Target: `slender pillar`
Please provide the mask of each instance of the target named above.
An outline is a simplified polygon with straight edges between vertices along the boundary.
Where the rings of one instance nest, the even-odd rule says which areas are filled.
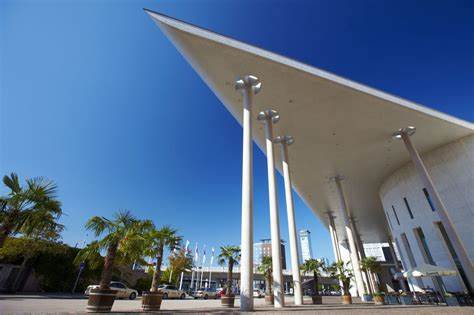
[[[279,114],[274,110],[266,110],[259,113],[258,120],[265,122],[266,140],[267,166],[268,176],[269,199],[271,230],[272,261],[273,273],[273,283],[274,305],[275,308],[280,308],[284,306],[283,282],[281,262],[281,241],[279,223],[277,193],[274,164],[273,139],[273,124],[279,120]]]
[[[409,127],[401,129],[394,133],[393,137],[397,139],[402,139],[419,176],[425,186],[435,205],[436,210],[450,240],[454,248],[463,268],[469,283],[466,283],[470,292],[472,292],[472,286],[474,282],[474,269],[466,250],[457,232],[446,208],[437,190],[425,165],[410,138],[416,131],[416,127],[409,126]]]
[[[297,245],[297,235],[294,211],[294,203],[292,193],[292,187],[289,166],[288,146],[292,144],[294,141],[293,137],[289,136],[279,136],[275,138],[275,143],[281,143],[281,152],[285,188],[286,205],[288,224],[290,247],[290,255],[294,288],[294,301],[295,305],[302,305],[303,301],[300,272],[299,267],[299,261]]]
[[[327,213],[329,221],[329,230],[331,238],[333,249],[334,255],[336,262],[341,260],[341,256],[339,246],[338,238],[334,220],[335,217],[333,215],[331,211],[328,211]]]
[[[241,279],[240,283],[241,291],[240,298],[241,302],[240,309],[243,311],[253,311],[253,228],[253,147],[251,123],[252,125],[252,105],[253,95],[259,92],[261,88],[261,83],[257,77],[250,75],[246,75],[236,81],[235,88],[242,92],[243,102],[243,149],[242,172],[242,211],[241,234],[241,264],[240,268],[241,272]]]
[[[348,204],[346,199],[344,193],[341,181],[344,179],[340,176],[336,176],[335,180],[341,204],[341,213],[344,219],[345,228],[349,245],[350,254],[353,271],[355,278],[356,285],[359,297],[363,295],[364,289],[364,284],[362,274],[360,268],[357,249],[354,236],[349,219],[348,212]]]
[[[349,218],[352,230],[355,237],[356,245],[360,261],[366,257],[362,241],[357,227],[355,218],[351,215]],[[370,293],[368,294],[373,294],[372,289],[373,287],[375,291],[375,287],[370,284],[369,272],[363,271],[361,271],[362,273],[364,285],[364,291]]]

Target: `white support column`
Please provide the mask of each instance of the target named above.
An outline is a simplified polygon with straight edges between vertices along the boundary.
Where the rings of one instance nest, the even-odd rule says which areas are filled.
[[[329,230],[331,238],[335,260],[337,262],[341,260],[341,255],[339,247],[339,243],[333,215],[331,211],[328,211],[327,213],[329,221]]]
[[[258,93],[261,88],[261,83],[257,77],[251,75],[247,75],[236,81],[235,89],[241,91],[243,98],[243,149],[242,172],[242,211],[241,234],[241,259],[240,263],[241,279],[240,284],[241,288],[240,301],[240,309],[243,311],[252,311],[254,306],[253,301],[253,155],[252,126],[252,105],[253,95]]]
[[[466,250],[457,232],[446,208],[437,190],[425,165],[410,138],[416,131],[416,127],[409,126],[409,127],[401,129],[394,133],[393,137],[397,139],[402,139],[419,176],[426,188],[435,205],[436,210],[450,240],[455,250],[469,282],[469,283],[465,285],[471,286],[470,291],[474,282],[474,269]]]
[[[258,120],[265,122],[266,140],[267,166],[268,176],[269,199],[271,230],[272,263],[273,271],[273,283],[274,305],[275,308],[280,308],[284,306],[283,282],[281,262],[281,241],[279,223],[277,191],[274,164],[273,139],[273,124],[279,120],[279,114],[274,110],[266,110],[259,113]]]
[[[281,151],[285,190],[286,204],[290,246],[290,256],[294,289],[294,301],[295,305],[302,305],[303,301],[300,272],[299,267],[299,261],[297,243],[297,235],[294,211],[294,203],[292,193],[292,188],[289,164],[288,146],[292,144],[294,141],[293,137],[289,136],[280,136],[275,138],[275,143],[281,143]]]
[[[360,268],[358,254],[354,236],[349,219],[348,212],[349,210],[347,201],[345,197],[341,181],[344,179],[340,176],[336,176],[335,181],[341,204],[341,214],[344,219],[345,228],[349,245],[351,261],[356,284],[359,297],[363,295],[364,289],[364,284],[362,274]]]

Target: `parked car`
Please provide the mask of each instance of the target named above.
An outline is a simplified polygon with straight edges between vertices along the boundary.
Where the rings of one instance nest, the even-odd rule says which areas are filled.
[[[206,289],[197,290],[194,294],[194,298],[197,299],[201,298],[206,300],[207,299],[216,299],[219,297],[216,290],[214,289],[208,288],[204,288]]]
[[[131,300],[134,300],[138,295],[138,291],[134,289],[129,288],[124,284],[121,282],[112,281],[109,286],[112,289],[117,291],[116,296],[116,298],[127,298]],[[87,296],[89,296],[91,289],[97,289],[101,286],[97,285],[89,285],[86,290],[84,294]]]
[[[260,298],[264,297],[264,292],[262,290],[258,289],[254,289],[253,292],[253,297]]]
[[[160,285],[157,290],[163,294],[163,299],[174,298],[184,299],[186,297],[186,293],[184,291],[180,290],[175,286],[171,285]]]

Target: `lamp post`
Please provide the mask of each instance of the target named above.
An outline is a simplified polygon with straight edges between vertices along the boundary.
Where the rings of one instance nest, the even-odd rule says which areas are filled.
[[[297,235],[294,211],[294,203],[292,193],[292,188],[289,164],[288,146],[294,143],[293,137],[287,135],[285,136],[279,136],[274,139],[274,142],[281,144],[281,155],[284,179],[285,187],[286,204],[288,224],[290,247],[290,254],[294,287],[294,301],[295,305],[302,305],[303,301],[301,284],[301,280],[299,268],[299,261],[297,245]]]
[[[253,311],[253,180],[252,131],[251,125],[252,121],[252,106],[253,96],[259,92],[262,85],[260,81],[256,76],[250,75],[245,75],[236,81],[234,88],[242,93],[243,101],[243,143],[242,176],[242,211],[241,234],[241,280],[240,309],[243,311]]]
[[[449,239],[452,244],[460,262],[467,281],[466,285],[469,292],[472,292],[472,283],[474,283],[474,271],[472,263],[462,242],[457,232],[446,208],[438,192],[426,167],[417,150],[413,144],[410,137],[416,132],[416,128],[412,126],[400,129],[392,135],[394,139],[402,139],[418,174],[433,202],[443,226]]]
[[[281,241],[279,223],[277,193],[275,174],[274,163],[273,138],[273,125],[279,121],[279,116],[277,111],[269,109],[259,113],[258,120],[263,122],[265,124],[267,163],[270,213],[271,233],[272,262],[273,272],[273,283],[274,305],[275,308],[280,308],[284,306],[283,282],[281,262]]]

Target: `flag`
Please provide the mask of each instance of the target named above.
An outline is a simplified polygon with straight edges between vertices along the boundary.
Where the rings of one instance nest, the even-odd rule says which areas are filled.
[[[206,259],[206,245],[204,245],[203,250],[203,256],[202,265],[204,266]]]
[[[188,254],[188,248],[190,243],[189,240],[186,240],[184,252],[186,253],[184,254]]]
[[[211,249],[211,253],[210,266],[212,266],[214,258],[215,251],[213,246]]]
[[[197,264],[199,257],[198,248],[198,244],[196,241],[195,247],[195,251],[194,249],[195,254],[194,256],[194,260]]]

